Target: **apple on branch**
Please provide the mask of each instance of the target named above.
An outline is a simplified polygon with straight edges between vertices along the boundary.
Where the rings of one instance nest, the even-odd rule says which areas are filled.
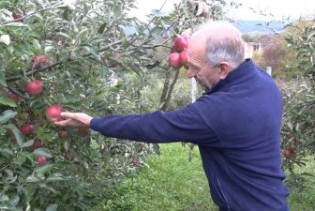
[[[37,163],[41,165],[45,164],[47,161],[46,157],[42,156],[38,156],[36,159]]]
[[[186,48],[185,50],[184,50],[180,53],[179,62],[181,66],[186,66],[186,65],[188,61],[188,53]]]
[[[14,101],[16,102],[14,103],[18,103],[20,100],[21,99],[20,96],[19,96],[16,94],[10,91],[7,93],[7,96]]]
[[[25,82],[24,89],[29,95],[30,95],[34,96],[40,94],[43,90],[43,86],[44,88],[42,81],[37,79],[30,81],[26,83]]]
[[[31,67],[34,68],[41,68],[47,66],[51,64],[51,62],[47,56],[45,55],[36,55],[38,56],[34,56],[31,60]]]
[[[22,18],[23,16],[23,14],[16,12],[14,12],[13,11],[12,16],[14,19],[14,20],[18,20]]]
[[[61,120],[62,120],[61,113],[63,110],[61,106],[60,108],[60,106],[56,104],[53,104],[49,106],[46,109],[46,116],[47,120],[49,120],[51,122],[57,122]]]
[[[42,144],[41,140],[36,138],[34,141],[33,145],[31,147],[32,150],[34,150],[41,147],[42,145]]]
[[[284,157],[288,159],[292,159],[294,156],[294,150],[292,148],[288,147],[282,150],[284,151],[282,152]]]
[[[176,69],[180,68],[181,64],[180,63],[180,53],[176,52],[174,52],[170,54],[167,60],[169,65],[173,68]]]
[[[188,43],[190,36],[186,35],[179,35],[181,36],[177,36],[174,41],[174,48],[175,48],[177,52],[181,52],[187,48],[188,44]]]
[[[30,135],[30,134],[34,133],[35,127],[34,129],[34,125],[26,123],[24,125],[23,123],[20,127],[20,130],[22,134],[26,135]]]

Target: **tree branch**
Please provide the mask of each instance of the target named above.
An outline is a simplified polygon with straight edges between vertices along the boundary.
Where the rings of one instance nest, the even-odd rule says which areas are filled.
[[[18,22],[28,18],[34,15],[35,14],[40,13],[47,10],[54,9],[55,9],[61,6],[60,4],[59,6],[57,5],[55,6],[54,6],[46,8],[41,9],[28,14],[20,18],[8,21],[1,23],[0,24],[0,25],[4,26],[10,23],[14,22]]]
[[[88,53],[81,56],[82,57],[75,58],[67,57],[69,58],[59,61],[58,61],[49,65],[42,67],[38,69],[28,69],[23,76],[20,75],[9,77],[5,80],[8,82],[10,82],[18,80],[25,76],[29,76],[34,74],[36,73],[43,72],[49,70],[49,69],[60,65],[65,63],[77,60],[81,58],[88,57],[92,55],[92,53]],[[98,50],[97,49],[97,53],[99,53],[105,51],[113,46],[120,44],[122,41],[123,40],[119,40],[106,46],[105,47]]]

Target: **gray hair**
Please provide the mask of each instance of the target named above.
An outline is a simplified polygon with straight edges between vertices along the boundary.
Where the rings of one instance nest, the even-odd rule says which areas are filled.
[[[206,44],[207,64],[214,66],[223,61],[227,62],[234,69],[238,67],[242,63],[245,58],[245,43],[243,39],[239,30],[235,26],[228,22],[222,21],[213,21],[203,24],[196,33],[197,34],[202,33],[206,33]]]

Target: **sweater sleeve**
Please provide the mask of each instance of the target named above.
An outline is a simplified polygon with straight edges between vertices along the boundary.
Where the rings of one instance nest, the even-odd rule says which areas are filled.
[[[94,130],[99,132],[105,136],[125,139],[148,142],[154,143],[177,142],[177,141],[184,142],[190,142],[198,144],[205,144],[216,143],[217,139],[213,131],[206,123],[198,110],[198,101],[188,106],[178,110],[169,112],[158,111],[146,114],[132,115],[108,115],[100,117],[94,117],[91,122],[90,127]]]

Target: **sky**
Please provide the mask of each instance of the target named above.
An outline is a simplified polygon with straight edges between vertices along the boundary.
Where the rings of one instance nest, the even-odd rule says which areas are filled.
[[[296,19],[300,17],[305,15],[313,17],[315,16],[315,0],[233,0],[235,2],[242,3],[242,6],[236,10],[232,11],[229,11],[228,16],[234,20],[284,20],[289,17],[292,19]],[[137,0],[138,4],[138,11],[136,11],[138,17],[143,18],[153,9],[160,9],[165,2],[162,12],[169,12],[174,8],[173,4],[177,4],[182,0]],[[228,2],[232,1],[232,0],[225,0]],[[260,13],[265,15],[257,15]],[[256,11],[254,13],[253,9]]]

